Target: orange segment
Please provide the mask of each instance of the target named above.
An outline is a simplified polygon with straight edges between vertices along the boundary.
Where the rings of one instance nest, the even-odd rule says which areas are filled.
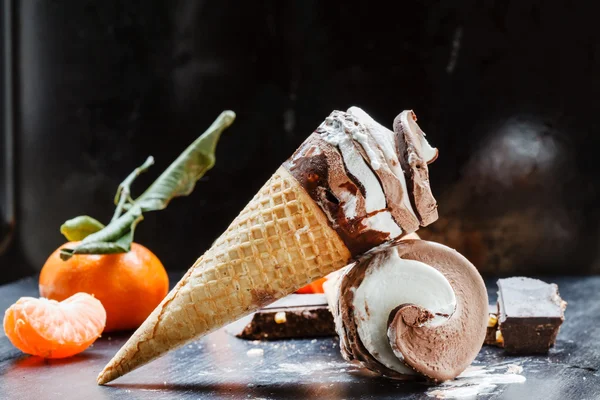
[[[48,358],[61,358],[68,357],[81,352],[90,346],[100,335],[104,328],[106,321],[106,313],[101,303],[91,295],[84,293],[78,293],[61,302],[40,298],[22,297],[6,311],[4,318],[4,329],[7,336],[13,345],[25,353]]]

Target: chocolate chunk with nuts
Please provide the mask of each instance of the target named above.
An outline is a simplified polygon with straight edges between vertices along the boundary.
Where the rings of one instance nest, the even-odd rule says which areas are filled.
[[[239,331],[234,334],[240,338],[252,340],[270,340],[335,336],[335,330],[332,315],[328,308],[324,295],[320,294],[294,294],[256,312],[248,323]]]
[[[503,346],[507,352],[525,354],[546,353],[555,342],[560,327],[564,320],[564,312],[567,303],[560,298],[557,285],[546,283],[540,280],[522,277],[514,277],[498,280],[498,307],[499,313],[498,317],[499,335],[503,341]]]
[[[485,345],[498,345],[497,338],[496,339],[498,327],[498,313],[496,305],[489,305],[488,315],[489,313],[486,335],[484,342]]]

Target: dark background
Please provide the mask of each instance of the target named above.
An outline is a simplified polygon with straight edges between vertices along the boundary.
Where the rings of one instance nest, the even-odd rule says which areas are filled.
[[[191,196],[175,200],[166,211],[148,214],[136,232],[136,240],[153,250],[170,270],[187,269],[220,234],[262,184],[332,110],[358,105],[387,127],[402,109],[413,108],[431,143],[440,149],[440,158],[430,168],[432,186],[439,203],[440,220],[420,234],[459,249],[487,275],[598,272],[598,198],[597,159],[600,82],[600,35],[593,6],[565,1],[461,1],[457,2],[271,1],[4,1],[3,70],[1,181],[2,239],[11,238],[8,248],[0,254],[0,281],[6,281],[38,271],[49,254],[64,241],[57,228],[64,220],[86,213],[106,222],[113,213],[112,199],[119,182],[151,153],[158,163],[133,188],[145,188],[224,108],[236,111],[237,119],[218,145],[216,167],[203,178]],[[15,214],[10,213],[10,187],[15,189]]]

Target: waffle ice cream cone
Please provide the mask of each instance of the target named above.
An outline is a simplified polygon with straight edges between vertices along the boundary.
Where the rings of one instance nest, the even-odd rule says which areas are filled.
[[[350,150],[370,164],[377,155],[385,163],[382,152],[376,153],[365,144],[359,147],[350,135],[347,144],[355,146],[353,151],[346,146],[330,159],[313,160],[313,169],[308,168],[307,157],[326,153],[335,154],[336,140],[321,140],[324,131],[317,129],[294,155],[280,167],[205,254],[197,260],[181,280],[126,343],[98,376],[98,384],[105,384],[191,340],[207,334],[251,312],[295,291],[301,287],[344,266],[362,251],[393,240],[415,230],[413,225],[406,229],[406,224],[389,216],[373,219],[378,214],[389,213],[397,204],[386,204],[386,198],[374,199],[383,204],[383,209],[374,212],[366,207],[375,204],[371,187],[350,173],[342,174],[343,164],[349,169],[355,168],[356,157],[347,158]],[[369,134],[362,118],[351,113],[334,112],[338,121],[340,115]],[[326,197],[339,206],[337,210],[322,202],[318,186],[326,190],[333,184],[332,193]],[[342,205],[354,200],[354,207],[350,215]],[[349,194],[340,193],[341,186],[348,188]],[[420,220],[418,204],[415,220]],[[404,141],[398,148],[408,147]],[[333,113],[324,124],[332,120]],[[413,182],[410,173],[407,181]],[[345,215],[342,219],[334,213]]]

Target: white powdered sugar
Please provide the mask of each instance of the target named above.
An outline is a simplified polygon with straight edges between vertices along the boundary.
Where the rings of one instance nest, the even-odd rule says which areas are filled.
[[[464,399],[475,398],[480,395],[491,394],[499,385],[503,385],[517,383],[522,383],[526,381],[525,376],[521,375],[523,368],[519,365],[512,363],[504,363],[492,366],[471,366],[454,380],[445,382],[429,389],[426,395],[438,399]]]
[[[259,348],[253,348],[247,351],[247,356],[250,357],[254,358],[257,357],[263,357],[264,353],[264,350]]]

